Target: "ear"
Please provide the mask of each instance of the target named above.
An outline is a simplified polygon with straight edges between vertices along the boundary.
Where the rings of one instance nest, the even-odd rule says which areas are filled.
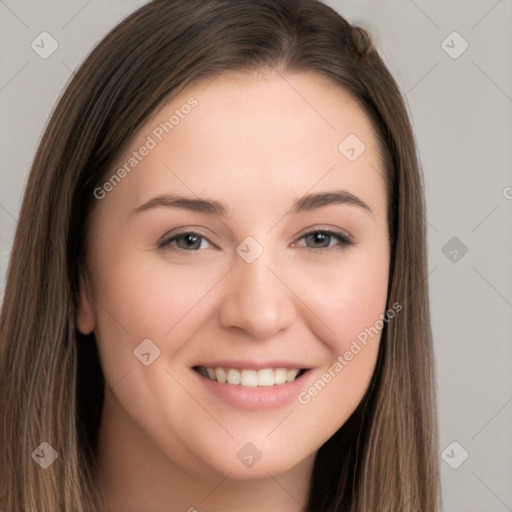
[[[90,292],[89,278],[81,274],[80,279],[80,289],[78,309],[76,321],[77,327],[82,334],[87,335],[91,333],[96,328],[96,321],[92,301],[92,296]]]

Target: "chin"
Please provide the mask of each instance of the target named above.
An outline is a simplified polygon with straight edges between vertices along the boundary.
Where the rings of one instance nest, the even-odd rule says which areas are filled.
[[[242,442],[238,439],[233,439],[219,450],[219,445],[212,447],[207,458],[204,452],[200,454],[206,466],[224,478],[228,475],[230,480],[248,481],[252,480],[265,479],[287,473],[303,463],[311,462],[316,454],[316,450],[311,453],[297,453],[297,442],[289,445],[277,438],[271,442],[267,439],[266,441]],[[262,436],[255,436],[254,439],[262,439]]]

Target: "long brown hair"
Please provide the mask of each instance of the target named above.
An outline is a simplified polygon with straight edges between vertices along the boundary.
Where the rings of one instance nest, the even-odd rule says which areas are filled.
[[[0,323],[0,477],[0,509],[16,511],[98,511],[102,506],[95,485],[96,442],[103,398],[104,382],[93,335],[82,336],[75,323],[81,274],[85,268],[87,223],[95,203],[93,190],[112,173],[112,165],[154,111],[190,84],[219,75],[225,71],[274,69],[280,72],[314,71],[329,78],[353,95],[369,117],[380,140],[388,197],[388,213],[392,253],[387,305],[399,303],[404,309],[383,328],[376,369],[364,398],[352,416],[318,452],[306,511],[397,512],[437,512],[440,502],[435,375],[428,298],[423,188],[411,125],[400,91],[365,31],[352,26],[332,9],[317,0],[154,0],[127,17],[102,40],[77,71],[54,110],[36,154],[27,185],[12,251]],[[45,470],[33,462],[31,453],[45,441],[57,451],[58,460]]]

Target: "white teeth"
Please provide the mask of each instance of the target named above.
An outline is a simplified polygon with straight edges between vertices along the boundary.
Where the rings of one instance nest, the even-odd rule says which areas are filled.
[[[286,378],[287,382],[291,382],[294,381],[299,371],[300,370],[294,369],[290,369],[288,370],[287,371]]]
[[[286,381],[287,374],[287,370],[284,368],[279,368],[274,370],[274,383],[275,385],[279,385],[284,384],[287,380]]]
[[[200,367],[200,372],[212,380],[215,380],[221,383],[228,383],[234,385],[240,385],[244,387],[270,387],[276,385],[281,385],[295,380],[301,369],[273,368],[268,368],[257,370],[252,370],[246,369],[240,370],[233,368],[225,368],[219,367],[215,368],[207,367]]]
[[[227,382],[226,381],[226,373],[224,369],[222,368],[215,368],[215,371],[214,369],[216,380],[221,383]]]
[[[274,373],[273,369],[261,369],[257,371],[258,375],[258,385],[261,386],[273,386],[274,384]]]
[[[236,385],[240,384],[241,379],[241,375],[240,372],[234,369],[230,368],[227,372],[227,383]]]
[[[254,370],[242,370],[240,373],[241,377],[240,378],[240,383],[242,386],[251,387],[257,387],[258,385],[258,375],[256,371]],[[232,370],[235,371],[237,370]]]

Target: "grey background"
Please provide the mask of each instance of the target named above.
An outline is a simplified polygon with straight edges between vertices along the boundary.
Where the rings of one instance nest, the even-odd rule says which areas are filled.
[[[429,262],[432,321],[438,372],[441,459],[444,506],[446,512],[512,512],[512,216],[512,0],[446,1],[439,0],[353,1],[331,0],[327,2],[350,21],[369,30],[380,53],[396,79],[406,99],[415,130],[423,170],[427,205]],[[73,72],[96,43],[122,18],[146,2],[141,0],[48,0],[43,3],[26,0],[0,0],[0,97],[1,129],[0,152],[0,299],[24,187],[34,154],[53,107]],[[50,33],[60,46],[48,59],[42,59],[30,46],[43,31]],[[457,59],[452,56],[463,48],[461,38],[450,36],[456,30],[469,46]]]

